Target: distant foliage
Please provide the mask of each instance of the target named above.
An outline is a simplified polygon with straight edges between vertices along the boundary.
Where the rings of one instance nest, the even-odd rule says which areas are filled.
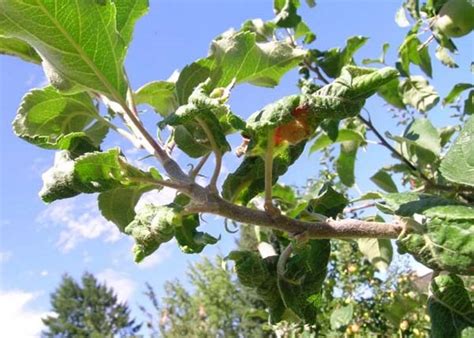
[[[116,337],[129,337],[134,335],[140,328],[142,324],[136,324],[134,319],[131,319],[130,312],[127,304],[119,302],[113,289],[109,288],[104,284],[99,283],[92,274],[85,272],[81,279],[81,284],[68,275],[63,276],[61,283],[51,296],[52,314],[42,320],[47,329],[42,333],[46,337]]]

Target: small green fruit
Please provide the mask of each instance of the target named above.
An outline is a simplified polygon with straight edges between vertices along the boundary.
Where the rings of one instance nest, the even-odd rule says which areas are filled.
[[[443,33],[448,37],[455,38],[464,36],[470,33],[474,28],[474,5],[468,0],[448,0],[441,9],[435,22],[435,28]]]

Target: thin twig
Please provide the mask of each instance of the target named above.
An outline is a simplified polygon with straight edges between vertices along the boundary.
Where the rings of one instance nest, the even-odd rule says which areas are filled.
[[[318,79],[325,83],[325,84],[329,84],[330,82],[331,81],[327,80],[321,72],[318,66],[313,66],[310,61],[309,61],[305,59],[304,62],[305,66],[309,69],[316,74],[317,79]]]
[[[217,182],[220,172],[222,165],[222,153],[207,123],[198,117],[196,117],[196,120],[204,131],[210,143],[215,156],[215,162],[216,160],[214,171],[209,184],[210,189],[217,193]]]
[[[131,142],[135,147],[140,148],[141,146],[140,142],[139,141],[134,135],[123,129],[118,127],[110,121],[100,115],[97,115],[97,119],[103,123],[105,123],[108,127],[116,132]]]
[[[375,135],[380,141],[380,144],[388,149],[397,157],[404,163],[409,167],[409,168],[415,175],[420,177],[426,183],[425,187],[443,191],[449,191],[459,193],[462,195],[467,193],[468,194],[474,192],[474,189],[466,186],[461,187],[457,187],[439,184],[435,182],[428,177],[412,163],[391,145],[381,134],[374,126],[370,119],[366,119],[362,116],[358,114],[358,117]]]
[[[429,180],[423,173],[418,170],[418,168],[407,159],[390,144],[381,134],[375,127],[372,123],[370,119],[365,119],[362,115],[358,115],[358,117],[375,135],[380,141],[381,145],[382,145],[388,149],[403,162],[414,172],[418,174],[419,176],[425,180]]]
[[[203,156],[195,167],[190,170],[189,174],[190,178],[194,180],[197,176],[201,170],[205,163],[206,163],[210,156],[210,153],[209,153],[204,156]]]
[[[264,195],[264,204],[265,210],[270,212],[275,211],[273,204],[272,196],[273,178],[272,179],[273,171],[273,163],[274,143],[275,145],[274,138],[274,130],[269,130],[267,137],[267,145],[265,153],[264,166],[265,164],[264,179],[264,185],[265,183],[264,190],[265,188]]]
[[[352,207],[348,207],[344,208],[343,212],[346,213],[351,213],[360,210],[373,207],[377,204],[375,202],[371,202],[369,203],[368,203]]]
[[[184,184],[175,182],[168,180],[161,180],[152,178],[142,177],[128,177],[129,180],[133,182],[148,184],[166,187],[172,188],[178,190],[180,190],[184,188]]]

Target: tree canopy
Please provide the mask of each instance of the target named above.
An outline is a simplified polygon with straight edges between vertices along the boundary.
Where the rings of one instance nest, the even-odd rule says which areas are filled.
[[[113,337],[117,336],[124,337],[130,337],[140,329],[141,324],[136,324],[134,319],[130,318],[130,311],[127,304],[119,302],[115,293],[112,289],[98,282],[94,275],[86,272],[81,276],[81,283],[79,283],[69,276],[64,275],[59,286],[51,296],[52,314],[42,320],[47,329],[42,334],[47,337]]]

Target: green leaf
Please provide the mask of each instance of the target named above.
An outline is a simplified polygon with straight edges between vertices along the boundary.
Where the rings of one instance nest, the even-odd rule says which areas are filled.
[[[405,28],[410,26],[410,23],[406,16],[405,9],[402,5],[397,11],[395,17],[395,21],[399,27]]]
[[[272,193],[272,197],[279,200],[284,203],[292,205],[293,204],[297,203],[297,198],[295,194],[295,192],[291,186],[276,184],[277,185],[273,186]]]
[[[356,156],[359,145],[359,142],[349,141],[345,141],[341,143],[340,152],[339,156],[336,162],[336,168],[339,178],[343,184],[349,187],[355,184],[355,175],[354,173]]]
[[[133,31],[136,21],[148,12],[148,0],[112,0],[115,6],[116,10],[116,24],[117,30],[122,38],[126,46],[128,46],[132,39]]]
[[[189,97],[197,86],[198,85],[203,82],[210,77],[211,71],[215,66],[215,60],[210,58],[202,58],[188,65],[182,69],[176,82],[176,94],[178,101],[178,105],[183,105],[188,103],[188,99]]]
[[[210,47],[210,56],[199,60],[185,67],[180,74],[176,84],[176,92],[179,106],[188,103],[187,99],[198,84],[211,77],[212,87],[226,87],[235,79],[236,83],[250,83],[258,86],[273,87],[279,83],[281,77],[288,71],[297,66],[307,52],[294,47],[288,43],[278,41],[260,42],[266,39],[262,36],[262,32],[254,32],[245,25],[242,32],[229,31],[214,39]]]
[[[147,204],[143,208],[135,217],[133,221],[127,225],[124,231],[135,239],[135,244],[133,249],[136,263],[141,262],[145,257],[150,255],[158,249],[160,245],[172,239],[174,235],[174,225],[177,220],[180,217],[172,206],[158,206]]]
[[[321,290],[327,273],[327,266],[330,254],[330,240],[312,240],[305,244],[293,247],[293,254],[288,260],[284,268],[283,275],[278,277],[278,285],[281,297],[286,307],[288,308],[301,319],[310,324],[316,323],[316,318],[318,310],[314,303],[314,298],[321,294]]]
[[[341,72],[341,76],[331,83],[323,87],[310,95],[305,94],[288,96],[268,105],[250,116],[247,121],[247,129],[252,132],[253,150],[255,154],[262,153],[267,141],[268,131],[278,128],[275,132],[301,136],[297,140],[302,140],[310,136],[320,121],[324,119],[330,119],[337,120],[355,116],[360,112],[367,98],[374,94],[379,87],[396,77],[398,73],[392,68],[374,69],[345,66]],[[304,113],[298,122],[299,127],[292,124],[297,120],[295,112]],[[293,131],[290,134],[286,129]],[[292,130],[296,127],[297,131]]]
[[[138,89],[135,93],[135,104],[147,104],[151,106],[157,112],[162,116],[166,116],[173,112],[177,109],[178,105],[178,101],[176,96],[176,92],[175,83],[167,81],[155,81],[147,84]]]
[[[274,9],[277,14],[274,20],[275,24],[279,27],[284,28],[295,28],[301,21],[301,17],[297,13],[297,9],[299,6],[299,0],[274,0]]]
[[[295,134],[300,136],[296,142],[301,141],[309,136],[316,127],[319,121],[317,114],[312,114],[313,102],[312,97],[305,95],[291,95],[283,98],[266,106],[249,117],[247,121],[247,130],[252,132],[252,150],[255,154],[264,152],[266,146],[268,135],[268,131],[275,130],[275,134],[274,138],[276,143],[285,144],[287,134]],[[300,122],[295,124],[298,118]],[[287,128],[292,132],[286,132]],[[294,144],[295,142],[289,142]]]
[[[342,194],[336,191],[329,185],[325,184],[319,191],[317,196],[309,200],[308,205],[308,211],[329,217],[335,218],[342,213],[344,209],[348,204],[349,202],[346,197]]]
[[[431,319],[431,335],[434,338],[453,337],[461,337],[461,333],[465,328],[474,327],[474,309],[470,297],[469,292],[464,286],[463,280],[454,274],[441,275],[434,278],[430,284],[430,296],[428,300],[428,309]]]
[[[464,114],[469,115],[473,115],[474,113],[474,90],[471,90],[468,95],[468,98],[465,100],[464,105]]]
[[[173,133],[173,138],[176,143],[181,150],[189,156],[193,158],[198,158],[204,156],[210,152],[210,147],[207,143],[207,139],[199,127],[193,127],[175,126]]]
[[[153,175],[142,171],[125,162],[125,158],[122,157],[118,148],[114,148],[104,152],[89,152],[76,158],[73,157],[70,152],[58,152],[55,161],[55,165],[43,175],[44,184],[39,196],[46,202],[51,202],[58,199],[67,198],[82,193],[88,193],[103,192],[120,188],[124,188],[143,187],[141,182],[149,183],[157,186],[153,182]]]
[[[294,35],[295,39],[303,38],[303,43],[308,44],[312,43],[316,38],[316,36],[305,22],[301,21],[296,27]]]
[[[438,128],[438,132],[440,136],[440,141],[441,147],[443,147],[449,142],[451,138],[458,130],[458,128],[454,126],[449,126],[442,128]]]
[[[393,256],[393,250],[390,239],[361,238],[356,240],[360,251],[380,272],[385,272],[390,264]]]
[[[468,185],[469,186],[474,186],[474,117],[471,117],[465,124],[458,137],[441,162],[440,169],[442,175],[451,182]]]
[[[249,156],[244,159],[235,172],[229,174],[224,182],[222,194],[224,198],[235,203],[245,205],[254,197],[264,190],[264,160],[259,156]],[[285,147],[282,151],[277,154],[273,161],[273,182],[276,183],[279,177],[285,173],[301,154],[304,150],[305,142],[301,142],[299,145]]]
[[[468,89],[473,88],[474,88],[474,85],[469,83],[457,83],[451,90],[447,96],[443,99],[443,105],[451,104],[451,103],[455,102],[462,92]]]
[[[339,143],[347,141],[354,141],[360,143],[364,143],[365,139],[363,135],[359,132],[351,129],[340,129],[337,136],[336,140],[331,140],[329,136],[325,134],[322,135],[317,138],[311,147],[309,151],[310,154],[325,148],[334,143]]]
[[[23,41],[15,38],[9,38],[0,36],[0,54],[9,55],[19,57],[25,61],[32,62],[38,64],[42,62],[41,58],[32,47]]]
[[[405,104],[399,88],[400,88],[400,82],[398,78],[392,80],[386,84],[380,87],[378,91],[378,95],[382,97],[386,102],[399,109],[407,109]]]
[[[379,90],[379,88],[397,77],[398,73],[394,68],[386,67],[381,69],[346,66],[341,71],[341,76],[337,78],[334,82],[321,88],[312,95],[313,101],[311,107],[313,112],[322,118],[341,119],[354,116],[358,114],[365,103],[365,100]]]
[[[459,205],[460,202],[444,198],[439,196],[426,194],[422,194],[411,192],[406,192],[402,193],[388,193],[383,196],[384,203],[378,203],[377,206],[382,212],[393,214],[400,216],[412,216],[415,214],[425,214],[429,209],[440,206],[452,206]]]
[[[331,313],[330,319],[331,329],[334,330],[339,330],[345,327],[349,324],[351,323],[353,316],[354,309],[353,308],[353,303],[336,309]]]
[[[87,193],[100,192],[109,190],[120,187],[125,176],[125,172],[123,166],[120,161],[120,152],[118,148],[114,148],[104,152],[98,152],[88,153],[75,159],[74,172],[74,179],[76,184],[81,186],[81,191]]]
[[[42,89],[35,89],[31,91],[24,97],[13,124],[13,128],[16,135],[23,139],[40,147],[51,149],[60,149],[73,150],[68,147],[65,147],[67,139],[73,136],[81,138],[93,145],[98,146],[101,142],[95,137],[93,132],[89,132],[85,129],[88,125],[99,117],[97,110],[90,96],[86,93],[82,93],[66,96],[58,92],[53,87],[49,86]]]
[[[277,256],[273,256],[262,259],[258,253],[249,251],[232,251],[227,257],[235,262],[235,269],[240,283],[245,286],[254,289],[258,296],[265,304],[269,309],[271,323],[276,323],[282,320],[286,310],[283,302],[278,291],[276,264],[277,266]]]
[[[188,215],[183,217],[179,225],[176,225],[175,230],[175,236],[181,250],[185,253],[199,253],[203,250],[205,246],[209,244],[213,244],[217,243],[218,239],[206,233],[197,231],[196,228],[200,225],[198,213],[193,215]]]
[[[213,151],[213,144],[223,153],[230,150],[230,146],[226,139],[226,134],[234,132],[235,120],[241,120],[230,112],[229,106],[222,102],[226,100],[221,97],[213,97],[209,80],[198,85],[191,95],[188,99],[188,104],[180,106],[175,112],[169,115],[159,123],[160,129],[167,125],[177,127],[181,126],[186,128],[186,131],[178,131],[174,139],[179,148],[191,156],[200,155],[202,147],[207,147],[207,152]],[[195,139],[192,143],[187,143],[189,138]],[[243,125],[243,121],[239,124]],[[195,142],[198,145],[194,146]]]
[[[409,69],[410,63],[417,65],[421,68],[424,73],[430,77],[432,76],[432,69],[431,60],[428,49],[426,47],[419,50],[419,48],[423,45],[416,35],[417,31],[416,25],[415,28],[410,31],[405,39],[399,48],[400,63],[404,73],[407,74],[411,74]]]
[[[256,34],[256,42],[267,42],[272,39],[274,32],[276,28],[275,23],[270,21],[266,21],[266,22],[261,19],[254,19],[245,21],[242,25],[241,31],[245,31],[252,32]]]
[[[346,40],[346,45],[343,49],[339,48],[333,48],[329,50],[324,52],[320,52],[317,56],[317,61],[318,65],[322,68],[327,75],[333,78],[340,76],[342,68],[353,63],[353,56],[357,50],[361,48],[365,44],[368,39],[367,37],[359,36],[352,36]]]
[[[136,214],[135,211],[135,207],[143,194],[157,188],[155,185],[147,184],[142,184],[144,185],[137,186],[118,188],[100,193],[98,197],[98,202],[101,213],[106,219],[116,224],[122,233],[126,226],[134,220]]]
[[[426,220],[425,224],[420,224],[410,219],[404,219],[406,231],[397,241],[398,249],[400,253],[410,253],[418,261],[432,269],[438,271],[444,270],[454,273],[466,275],[474,275],[474,219],[454,219],[433,217]]]
[[[449,49],[445,48],[440,45],[436,48],[436,50],[435,55],[437,59],[441,61],[444,65],[450,68],[457,68],[459,67],[449,53]]]
[[[384,195],[379,192],[367,192],[356,198],[351,200],[350,202],[352,203],[365,200],[377,200],[382,198],[383,196]]]
[[[43,65],[51,83],[59,89],[67,91],[78,91],[77,85],[103,94],[116,101],[124,101],[127,87],[123,69],[123,62],[125,54],[125,46],[122,39],[118,33],[115,19],[116,11],[114,5],[109,1],[105,0],[100,2],[91,0],[77,2],[72,0],[61,1],[61,10],[57,11],[57,3],[32,0],[22,1],[7,0],[0,3],[0,29],[5,36],[23,40],[34,48],[42,57],[45,61]]]
[[[379,87],[390,81],[398,75],[397,71],[392,68],[375,69],[346,66],[341,72],[341,76],[331,83],[323,87],[310,95],[296,95],[285,97],[267,106],[251,115],[247,121],[247,125],[248,129],[253,131],[256,136],[262,136],[265,140],[269,130],[281,127],[294,120],[293,112],[298,108],[307,112],[308,116],[307,123],[309,131],[313,130],[321,119],[333,119],[337,120],[355,116],[359,113],[364,104],[366,99],[375,93]],[[253,140],[258,144],[261,143],[257,140]]]
[[[433,108],[439,101],[439,96],[434,87],[431,86],[426,79],[421,76],[411,76],[410,78],[404,79],[401,81],[399,89],[402,97],[403,103],[409,105],[422,112],[426,112]]]
[[[392,193],[398,192],[398,191],[397,187],[392,178],[390,174],[388,174],[386,170],[381,169],[375,174],[370,178],[375,184],[383,190],[387,192]]]
[[[366,65],[374,63],[377,64],[385,64],[385,60],[387,52],[390,46],[389,43],[384,43],[382,47],[382,52],[381,56],[377,59],[363,59],[362,62],[363,65]]]
[[[43,185],[39,194],[40,198],[47,203],[53,202],[54,200],[76,196],[81,193],[74,186],[74,162],[69,151],[60,151],[55,154],[54,164],[53,167],[49,169],[42,175]]]
[[[452,219],[461,220],[465,220],[474,219],[474,206],[456,205],[446,205],[444,206],[434,206],[426,210],[423,214],[428,217],[434,217]]]
[[[441,149],[441,140],[438,131],[427,118],[419,118],[414,120],[409,124],[404,132],[403,138],[408,147],[409,154],[416,155],[418,161],[422,161],[425,163],[432,163],[439,157]]]
[[[266,87],[273,87],[277,85],[284,74],[298,65],[306,54],[306,51],[292,46],[285,42],[275,41],[260,43],[256,41],[256,34],[249,32],[234,32],[230,31],[225,33],[213,41],[211,45],[211,54],[210,58],[216,62],[211,77],[216,87],[224,87],[230,84],[235,77],[236,83],[250,83],[254,85]]]

